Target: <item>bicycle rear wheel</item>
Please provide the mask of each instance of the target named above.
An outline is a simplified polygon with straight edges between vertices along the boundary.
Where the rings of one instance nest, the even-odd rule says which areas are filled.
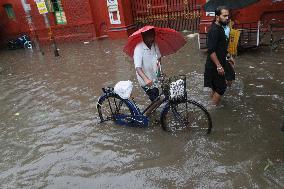
[[[206,111],[205,107],[200,104],[199,103],[192,100],[187,100],[186,102],[174,103],[169,104],[165,109],[162,114],[161,119],[162,126],[164,130],[172,132],[183,131],[188,130],[191,132],[195,132],[204,134],[208,134],[211,132],[212,126],[212,122],[211,117],[207,110]]]
[[[98,113],[100,118],[101,122],[110,121],[116,121],[116,118],[121,115],[126,116],[124,117],[129,117],[133,116],[133,112],[125,100],[116,95],[106,95],[99,99],[97,106]]]

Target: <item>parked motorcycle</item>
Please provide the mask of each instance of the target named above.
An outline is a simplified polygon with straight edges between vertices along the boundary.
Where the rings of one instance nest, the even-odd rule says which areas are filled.
[[[30,36],[24,35],[21,36],[16,39],[10,40],[9,40],[7,44],[8,48],[9,50],[10,48],[10,50],[23,48],[28,49],[32,49],[33,47],[32,42],[29,37]]]

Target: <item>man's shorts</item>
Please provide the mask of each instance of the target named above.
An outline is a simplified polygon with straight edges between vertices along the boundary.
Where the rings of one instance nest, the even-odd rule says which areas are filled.
[[[149,98],[152,102],[159,96],[159,89],[157,87],[151,88],[146,87],[142,87],[144,91],[145,91]]]
[[[227,87],[226,80],[224,74],[223,76],[219,75],[216,69],[214,68],[207,68],[205,69],[204,78],[204,87],[208,87],[212,89],[212,90],[216,92],[220,95],[223,95],[225,92]]]

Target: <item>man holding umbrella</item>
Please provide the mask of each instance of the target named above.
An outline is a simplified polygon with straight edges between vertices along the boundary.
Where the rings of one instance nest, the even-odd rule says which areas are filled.
[[[178,51],[182,47],[186,44],[184,37],[178,32],[172,29],[168,28],[162,28],[151,26],[145,26],[138,30],[131,35],[128,39],[128,41],[123,50],[126,54],[133,58],[135,66],[137,78],[139,83],[148,96],[151,101],[154,101],[159,95],[159,91],[155,84],[157,82],[161,72],[161,67],[160,65],[162,56],[166,56],[174,53]]]
[[[154,28],[153,28],[141,33],[143,41],[137,44],[137,45],[134,50],[134,54],[133,57],[137,76],[138,82],[149,97],[150,100],[153,101],[159,96],[159,89],[154,85],[158,80],[160,69],[161,54],[158,46],[155,42],[155,32]]]
[[[223,26],[226,26],[229,22],[229,11],[225,6],[221,6],[216,9],[215,14],[215,21],[212,23],[210,31],[208,33],[208,54],[205,66],[204,81],[204,86],[212,89],[211,97],[213,105],[219,105],[222,95],[225,93],[227,86],[225,74],[225,71],[228,71],[229,64],[226,60],[228,43],[228,39],[227,39],[224,31]]]

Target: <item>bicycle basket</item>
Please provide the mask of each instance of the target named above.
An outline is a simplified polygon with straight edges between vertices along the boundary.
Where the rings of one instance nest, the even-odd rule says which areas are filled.
[[[183,102],[187,100],[186,85],[186,76],[184,75],[180,75],[178,76],[174,76],[164,81],[162,88],[165,96],[167,96],[171,102]]]

